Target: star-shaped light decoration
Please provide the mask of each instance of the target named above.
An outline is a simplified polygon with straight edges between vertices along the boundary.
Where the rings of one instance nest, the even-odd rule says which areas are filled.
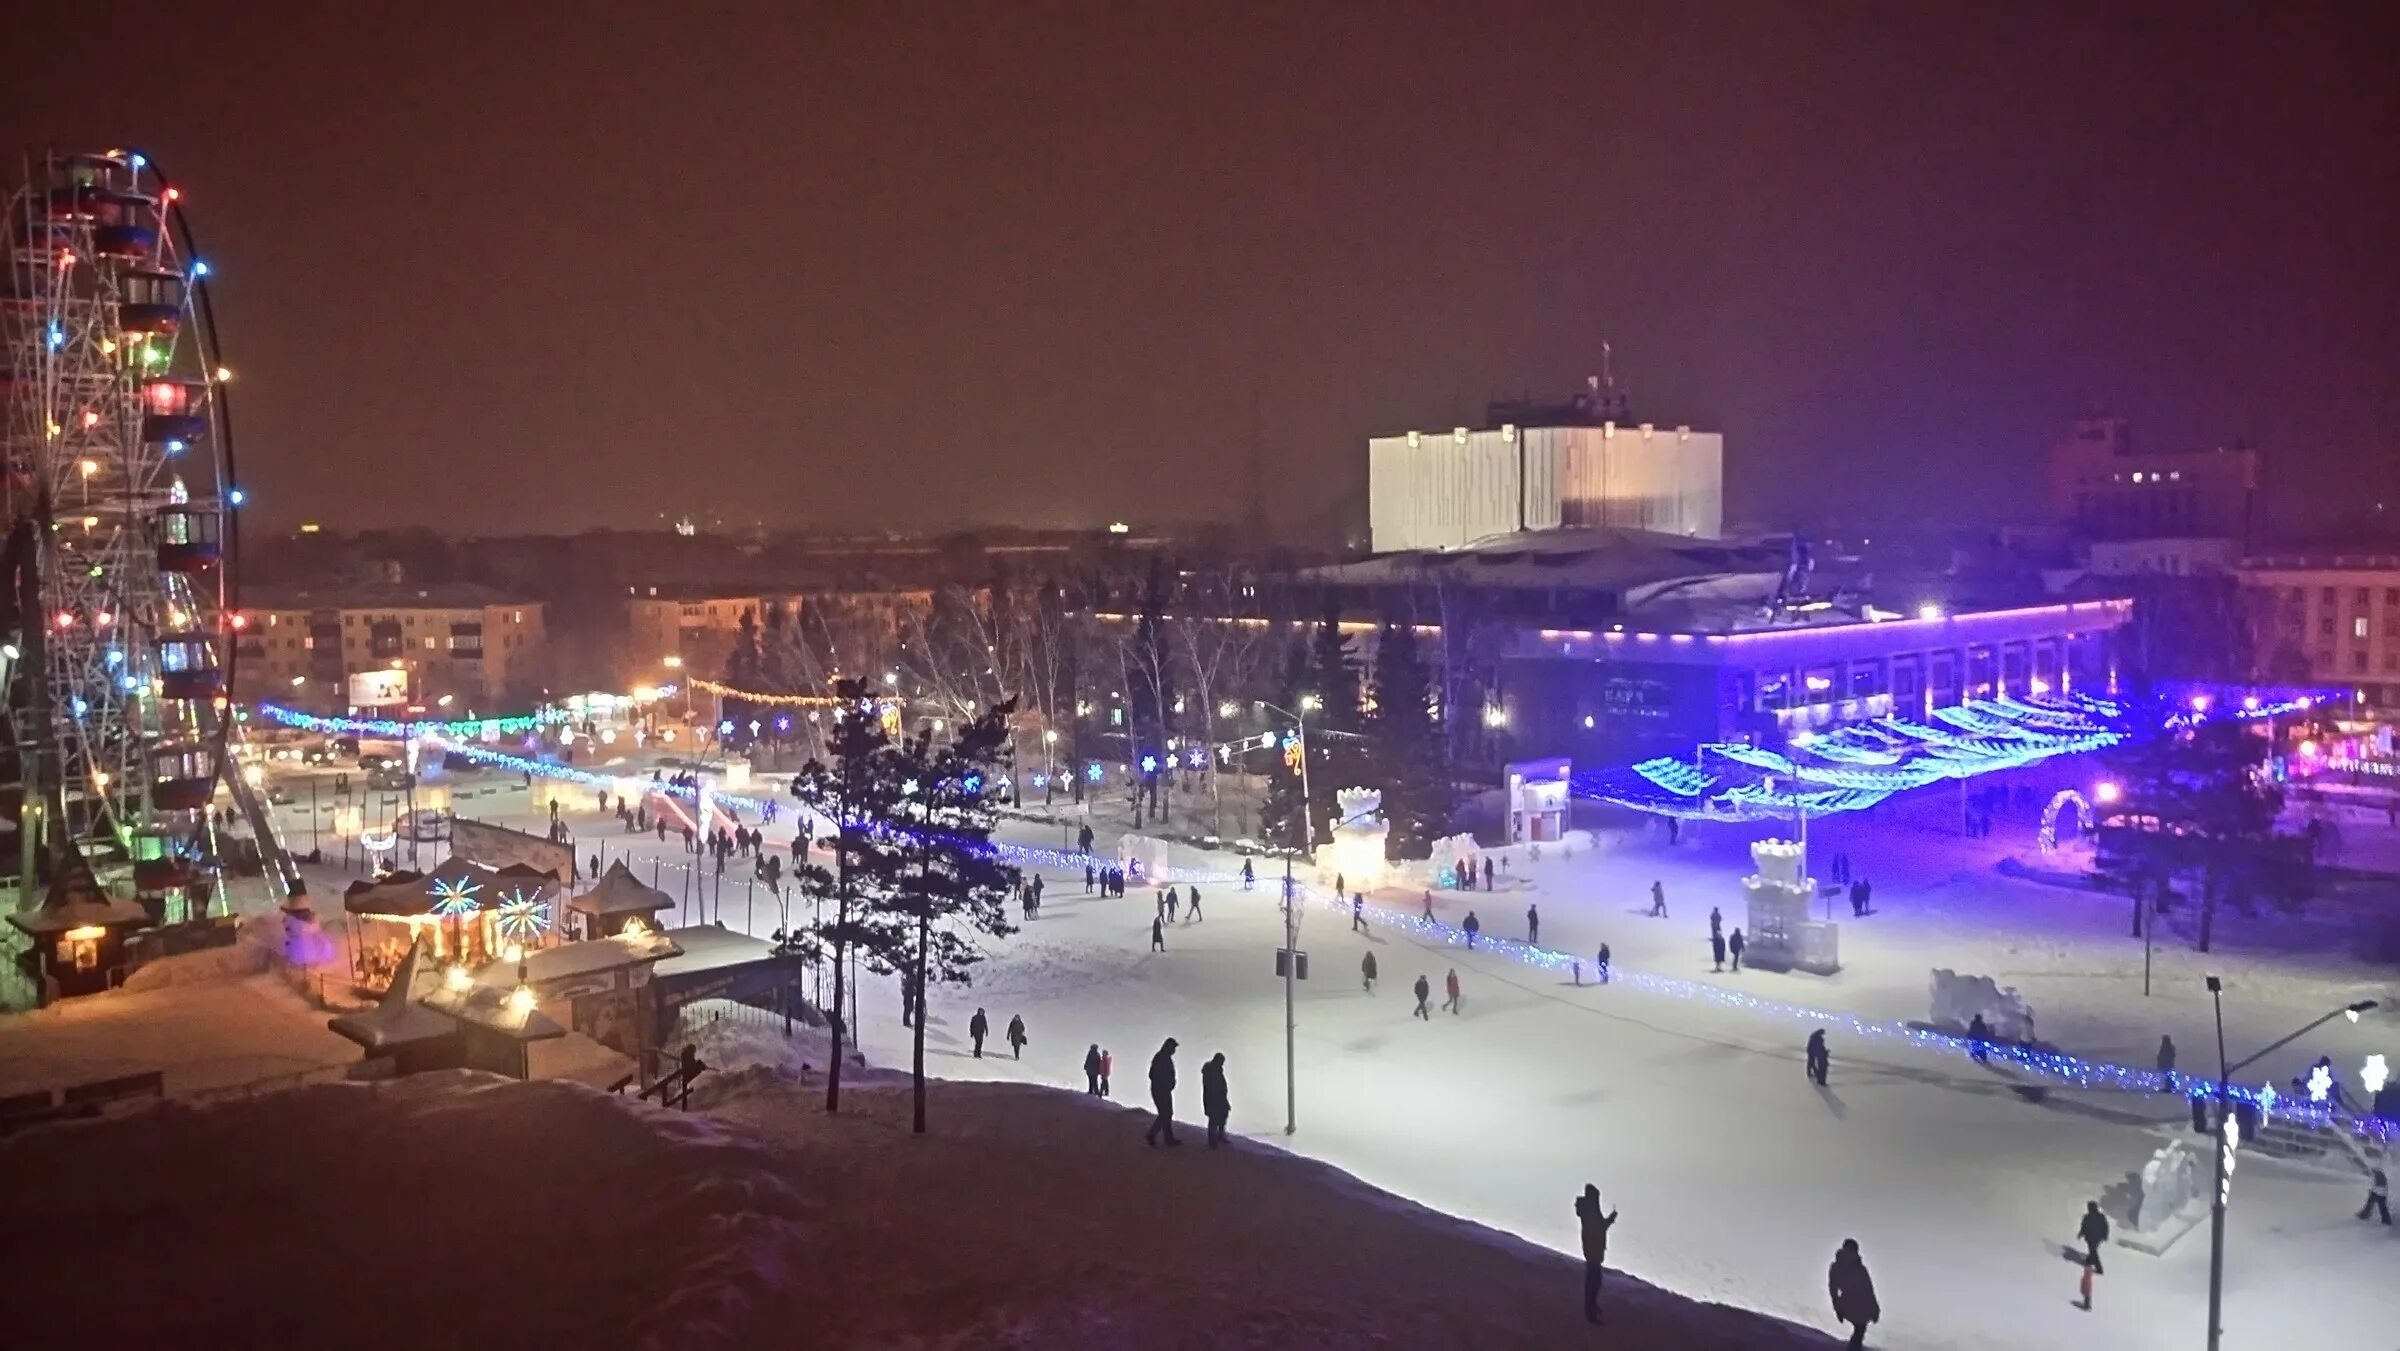
[[[2333,1085],[2333,1077],[2329,1068],[2322,1063],[2311,1069],[2306,1084],[2311,1103],[2324,1103]]]
[[[512,890],[502,901],[497,910],[497,925],[502,937],[521,943],[532,943],[550,928],[550,905],[538,892],[529,895],[519,890]]]
[[[435,879],[431,885],[435,900],[433,907],[434,913],[447,917],[470,915],[481,909],[481,902],[476,898],[481,886],[476,882]]]

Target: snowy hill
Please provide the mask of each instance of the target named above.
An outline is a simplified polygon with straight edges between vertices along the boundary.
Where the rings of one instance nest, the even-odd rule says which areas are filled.
[[[0,1270],[12,1346],[173,1345],[621,1347],[1658,1347],[1760,1350],[1833,1344],[1764,1316],[1677,1297],[1612,1275],[1604,1330],[1582,1324],[1577,1265],[1556,1254],[1376,1191],[1339,1170],[1246,1142],[1212,1154],[1191,1130],[1182,1149],[1145,1149],[1141,1114],[1077,1094],[1009,1084],[935,1084],[930,1138],[909,1135],[907,1092],[879,1074],[827,1119],[816,1086],[760,1066],[721,1079],[708,1112],[672,1114],[565,1082],[513,1083],[460,1071],[382,1085],[319,1085],[201,1108],[174,1102],[129,1117],[37,1130],[0,1143],[0,1222],[29,1241]],[[1562,1213],[1578,1179],[1558,1180]]]

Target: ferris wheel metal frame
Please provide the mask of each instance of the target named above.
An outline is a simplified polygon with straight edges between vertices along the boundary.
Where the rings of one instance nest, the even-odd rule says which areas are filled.
[[[205,844],[218,780],[239,791],[239,776],[225,773],[236,632],[234,569],[238,541],[232,423],[207,276],[177,190],[152,159],[133,150],[28,155],[22,182],[10,195],[0,253],[0,394],[6,395],[0,442],[8,477],[8,559],[17,581],[17,636],[5,652],[18,767],[17,805],[26,886],[73,844],[96,863],[130,860],[137,895],[178,895],[218,851]]]

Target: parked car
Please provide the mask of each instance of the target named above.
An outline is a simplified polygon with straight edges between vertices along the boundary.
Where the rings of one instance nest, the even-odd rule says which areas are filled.
[[[416,811],[407,821],[404,833],[406,838],[419,842],[437,842],[449,839],[451,834],[450,812],[430,809]]]
[[[366,788],[377,791],[406,791],[414,786],[414,776],[394,761],[369,767],[366,779]]]

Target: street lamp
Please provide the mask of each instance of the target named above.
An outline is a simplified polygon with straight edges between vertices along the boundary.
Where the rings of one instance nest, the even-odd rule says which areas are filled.
[[[2238,1062],[2227,1064],[2222,1015],[2222,980],[2211,973],[2204,977],[2214,1010],[2220,1072],[2215,1094],[2217,1111],[2214,1129],[2216,1144],[2215,1186],[2211,1209],[2211,1245],[2207,1345],[2210,1351],[2219,1351],[2221,1343],[2221,1315],[2225,1222],[2233,1143],[2227,1131],[2231,1075],[2336,1018],[2345,1017],[2355,1023],[2362,1014],[2379,1006],[2376,1000],[2361,1000],[2332,1010]]]

